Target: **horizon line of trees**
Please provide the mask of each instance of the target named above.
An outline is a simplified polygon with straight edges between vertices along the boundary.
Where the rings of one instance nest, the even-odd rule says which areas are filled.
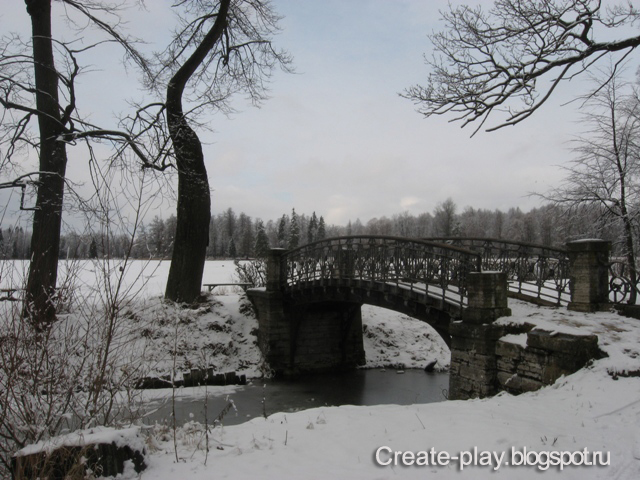
[[[468,205],[460,213],[455,202],[449,198],[437,205],[434,211],[413,215],[408,212],[373,218],[364,223],[357,219],[344,225],[327,225],[323,216],[300,214],[293,209],[291,213],[265,222],[259,218],[254,219],[243,212],[238,214],[231,208],[211,217],[209,232],[209,244],[206,252],[207,258],[247,258],[264,257],[268,249],[277,247],[291,249],[326,238],[348,235],[382,235],[415,238],[448,237],[470,237],[491,238],[543,245],[550,247],[563,247],[567,241],[587,237],[596,237],[611,241],[614,255],[622,249],[620,232],[601,221],[602,213],[599,208],[593,206],[570,210],[557,205],[547,204],[524,213],[518,206],[504,212],[500,210],[476,209]],[[85,233],[69,232],[61,236],[59,258],[65,259],[124,258],[128,254],[131,237],[125,234],[114,234],[110,238],[90,232]],[[175,239],[176,216],[172,214],[166,220],[156,215],[148,224],[142,224],[129,255],[135,259],[170,259]],[[28,259],[31,232],[21,227],[0,228],[0,256],[4,259]]]

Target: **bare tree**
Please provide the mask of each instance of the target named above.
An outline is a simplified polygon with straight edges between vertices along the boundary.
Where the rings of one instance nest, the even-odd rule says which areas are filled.
[[[563,184],[543,197],[572,211],[585,211],[583,207],[594,207],[589,210],[600,212],[600,232],[620,228],[622,233],[620,247],[629,268],[629,281],[634,288],[637,283],[635,234],[639,226],[638,221],[640,213],[640,100],[630,85],[621,80],[618,73],[607,71],[593,78],[596,84],[601,85],[603,77],[610,78],[597,93],[586,100],[584,116],[584,123],[588,128],[576,141],[574,152],[576,156],[570,164],[564,168],[567,174]],[[635,303],[637,293],[633,290],[629,302]]]
[[[11,168],[17,171],[30,155],[38,156],[38,169],[30,177],[37,190],[33,219],[33,229],[29,275],[26,287],[24,315],[42,325],[49,323],[55,318],[54,298],[57,279],[57,269],[67,161],[67,147],[79,138],[100,137],[102,132],[84,121],[79,114],[75,84],[82,70],[77,57],[97,45],[75,47],[57,40],[52,30],[52,0],[25,0],[26,9],[31,21],[31,38],[26,42],[16,35],[5,36],[0,42],[0,143],[5,146],[0,165],[7,171]],[[62,0],[71,24],[73,15],[80,16],[105,33],[109,38],[124,47],[126,53],[144,68],[145,62],[135,49],[133,41],[119,33],[117,26],[120,21],[118,6],[90,1]]]
[[[585,72],[598,60],[618,51],[617,65],[640,45],[640,35],[611,41],[601,39],[611,35],[607,31],[631,24],[640,18],[640,10],[629,1],[605,8],[600,0],[496,0],[493,8],[487,12],[480,7],[457,6],[442,14],[446,25],[444,30],[430,36],[436,53],[425,61],[432,69],[426,86],[416,85],[406,90],[402,95],[418,104],[418,111],[427,117],[432,115],[453,114],[453,120],[461,121],[463,126],[479,120],[476,133],[494,110],[503,112],[506,117],[487,131],[515,124],[527,118],[546,102],[562,80],[570,79]]]
[[[449,237],[457,235],[457,216],[456,214],[457,206],[451,198],[447,198],[444,202],[439,202],[434,211],[434,224],[436,236]]]
[[[181,0],[175,4],[181,8],[181,28],[176,34],[172,43],[162,56],[162,64],[155,81],[156,87],[166,86],[167,123],[174,149],[178,174],[178,197],[176,235],[165,297],[170,300],[190,303],[196,301],[200,293],[206,250],[209,238],[210,210],[210,191],[201,142],[192,125],[196,123],[196,114],[204,110],[230,112],[229,100],[234,93],[245,92],[256,105],[266,98],[266,82],[276,67],[287,69],[292,59],[285,53],[273,49],[270,37],[277,32],[278,17],[267,0]],[[191,105],[186,110],[184,104]]]

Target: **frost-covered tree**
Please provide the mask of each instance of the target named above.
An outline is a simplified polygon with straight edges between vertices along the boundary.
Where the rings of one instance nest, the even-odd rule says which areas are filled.
[[[254,250],[254,255],[258,258],[266,258],[267,255],[270,248],[268,238],[265,230],[264,223],[260,220],[256,220],[256,238]]]
[[[600,231],[604,233],[616,228],[621,231],[619,246],[629,268],[629,279],[632,285],[636,285],[638,280],[636,259],[637,253],[636,235],[640,226],[640,103],[638,91],[623,81],[615,71],[607,70],[594,77],[594,82],[603,86],[594,94],[586,98],[583,112],[585,131],[574,143],[574,159],[564,168],[566,175],[564,183],[543,197],[575,214],[594,211],[583,207],[594,207],[600,218]],[[630,302],[635,303],[636,296],[634,291]],[[602,77],[610,78],[603,85]]]
[[[163,257],[165,254],[165,224],[163,220],[156,215],[152,220],[149,226],[148,235],[148,239],[151,250],[156,257]]]
[[[416,85],[406,90],[403,95],[417,104],[419,112],[426,116],[449,114],[464,125],[479,122],[475,132],[482,127],[493,112],[500,112],[505,115],[497,124],[489,127],[489,131],[520,122],[530,116],[548,100],[560,82],[571,79],[590,69],[593,64],[604,57],[611,57],[617,65],[640,45],[640,36],[627,36],[618,32],[640,20],[640,11],[634,1],[623,1],[606,5],[600,0],[496,0],[488,11],[484,6],[452,5],[442,14],[445,24],[443,30],[429,36],[434,46],[434,55],[426,60],[431,69],[426,85]],[[611,78],[605,78],[600,86],[608,82]]]
[[[298,247],[300,243],[300,228],[299,223],[298,216],[294,209],[292,209],[289,232],[289,236],[288,247],[289,249],[293,249]]]
[[[449,237],[455,235],[457,224],[456,214],[457,206],[451,198],[447,198],[444,202],[440,202],[436,207],[434,211],[434,227],[436,236],[443,237]]]

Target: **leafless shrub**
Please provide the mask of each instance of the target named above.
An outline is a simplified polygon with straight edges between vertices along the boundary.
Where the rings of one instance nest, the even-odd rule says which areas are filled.
[[[249,283],[253,287],[264,287],[266,284],[266,264],[264,260],[256,259],[257,260],[244,261],[234,260],[234,263],[237,277],[239,282],[244,283]]]

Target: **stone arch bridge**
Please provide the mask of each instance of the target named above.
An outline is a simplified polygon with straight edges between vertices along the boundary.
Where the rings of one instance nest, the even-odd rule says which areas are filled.
[[[452,367],[456,348],[456,340],[501,317],[511,315],[507,298],[511,296],[545,305],[566,305],[576,310],[594,310],[607,301],[609,288],[606,264],[609,246],[607,242],[573,242],[566,250],[490,239],[417,239],[383,236],[347,236],[318,241],[293,250],[272,249],[267,259],[266,288],[248,290],[258,316],[260,349],[275,372],[287,375],[364,364],[361,305],[368,304],[394,310],[430,324],[452,349]]]

